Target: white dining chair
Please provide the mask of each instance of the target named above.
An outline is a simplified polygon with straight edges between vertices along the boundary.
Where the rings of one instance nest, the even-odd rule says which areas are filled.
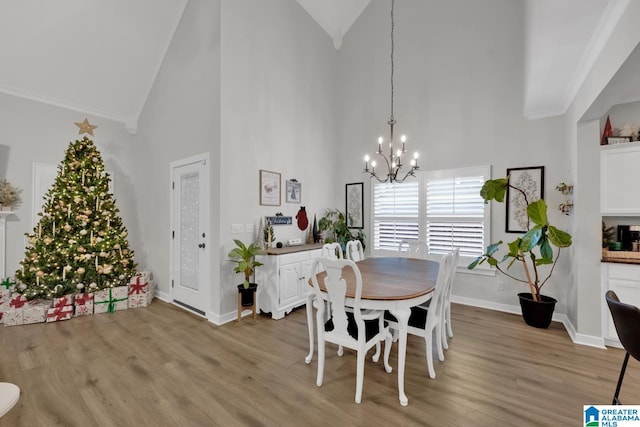
[[[364,252],[361,240],[352,240],[347,242],[346,247],[346,259],[349,259],[355,262],[359,261],[364,260]]]
[[[452,254],[445,254],[440,258],[438,273],[435,288],[430,299],[418,306],[411,308],[411,314],[408,322],[407,333],[425,338],[425,347],[427,363],[429,375],[432,379],[436,377],[433,360],[434,337],[439,360],[444,361],[443,343],[442,338],[443,328],[441,327],[444,298],[444,294],[451,272]],[[386,311],[385,318],[389,322],[390,328],[397,331],[398,327],[397,319]]]
[[[455,248],[452,252],[452,259],[450,275],[447,287],[444,293],[443,309],[442,314],[443,316],[441,321],[443,346],[444,349],[448,349],[447,335],[451,339],[453,336],[451,317],[451,301],[452,291],[455,280],[460,252],[460,248]]]
[[[357,354],[356,385],[355,402],[360,404],[362,395],[365,361],[365,357],[368,351],[382,341],[386,341],[383,361],[386,372],[391,373],[392,369],[389,363],[389,355],[391,347],[391,336],[388,325],[384,321],[384,311],[376,310],[361,311],[360,306],[362,291],[362,277],[356,264],[350,260],[339,260],[324,258],[315,260],[312,271],[320,271],[319,264],[321,264],[326,274],[324,285],[326,292],[322,291],[316,275],[312,275],[312,280],[316,301],[327,299],[330,312],[329,320],[325,321],[324,314],[325,304],[317,304],[318,365],[317,380],[317,385],[322,386],[325,362],[325,343],[329,342],[355,350]],[[355,277],[355,293],[352,307],[347,307],[346,302],[347,283],[343,277],[345,269],[351,269]],[[380,357],[377,350],[372,359],[376,363]]]
[[[405,239],[400,242],[398,248],[399,256],[408,258],[423,259],[427,259],[428,251],[428,247],[425,241],[419,240],[409,239]]]
[[[343,250],[340,244],[336,242],[332,243],[327,243],[322,246],[321,251],[321,258],[340,259],[344,259],[344,255]]]

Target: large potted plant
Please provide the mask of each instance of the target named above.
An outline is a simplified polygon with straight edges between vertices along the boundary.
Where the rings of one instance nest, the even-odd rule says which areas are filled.
[[[486,181],[481,190],[481,195],[487,204],[491,200],[503,202],[507,188],[520,193],[524,198],[528,220],[528,230],[521,236],[506,245],[501,241],[489,245],[484,253],[467,267],[472,269],[486,261],[503,274],[519,282],[527,284],[530,292],[518,294],[524,320],[531,326],[542,328],[547,328],[550,324],[556,301],[555,299],[541,294],[541,290],[553,273],[562,248],[566,248],[572,245],[572,236],[548,223],[547,206],[544,200],[529,201],[526,194],[522,189],[510,184],[508,176],[504,178]],[[509,271],[513,265],[520,265],[523,274],[519,277]],[[507,251],[500,255],[499,251],[504,247]],[[556,249],[554,254],[554,245]]]
[[[345,215],[337,209],[327,209],[323,217],[318,222],[318,226],[322,233],[325,243],[331,243],[336,242],[340,244],[344,251],[346,248],[346,244],[348,241],[356,239],[361,241],[364,250],[365,246],[365,235],[363,231],[359,230],[355,237],[347,225]]]
[[[247,246],[240,240],[234,239],[236,246],[228,255],[231,261],[237,264],[235,265],[234,272],[244,274],[244,282],[238,285],[238,292],[241,293],[241,305],[245,307],[253,306],[255,294],[258,285],[250,282],[252,276],[255,268],[264,264],[255,260],[255,256],[264,254],[264,251],[257,245],[254,242]]]

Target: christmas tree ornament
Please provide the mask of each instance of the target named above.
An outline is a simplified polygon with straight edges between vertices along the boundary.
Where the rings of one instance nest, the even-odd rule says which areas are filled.
[[[93,130],[97,128],[98,127],[89,123],[87,118],[82,122],[74,122],[75,125],[79,127],[79,135],[86,133],[94,137]]]

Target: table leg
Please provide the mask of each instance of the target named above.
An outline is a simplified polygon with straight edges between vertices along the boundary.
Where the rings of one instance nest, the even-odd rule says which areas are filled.
[[[315,295],[311,292],[308,292],[306,298],[306,310],[308,326],[309,338],[309,354],[305,357],[305,361],[308,365],[312,361],[314,349],[314,332],[313,309],[313,300],[315,299]]]
[[[408,399],[404,391],[404,374],[406,357],[407,335],[407,330],[408,322],[411,312],[409,308],[391,310],[389,311],[395,316],[398,322],[398,381],[399,399],[402,406],[408,406]]]

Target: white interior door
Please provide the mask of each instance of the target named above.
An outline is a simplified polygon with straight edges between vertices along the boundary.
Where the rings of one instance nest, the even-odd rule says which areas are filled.
[[[210,295],[210,277],[207,259],[209,250],[208,235],[209,201],[209,157],[207,153],[171,163],[171,243],[171,268],[172,302],[205,316],[209,307]]]

